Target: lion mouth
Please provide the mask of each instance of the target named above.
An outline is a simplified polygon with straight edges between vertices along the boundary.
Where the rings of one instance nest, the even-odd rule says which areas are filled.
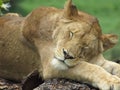
[[[67,67],[71,67],[71,65],[66,61],[70,60],[69,61],[73,59],[64,59],[64,60],[59,58],[55,56],[54,55],[54,59],[55,59],[67,66]]]
[[[59,58],[55,56],[54,57],[54,58],[64,63],[65,63],[65,58],[64,60]]]

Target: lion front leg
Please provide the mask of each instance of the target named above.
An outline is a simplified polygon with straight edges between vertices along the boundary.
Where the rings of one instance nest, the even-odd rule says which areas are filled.
[[[81,61],[79,65],[78,65],[73,68],[68,69],[66,72],[64,70],[65,78],[73,79],[74,80],[83,81],[93,85],[93,86],[97,87],[101,90],[120,90],[120,78],[119,78],[116,76],[114,76],[105,71],[104,69],[99,66],[92,64],[82,61]]]

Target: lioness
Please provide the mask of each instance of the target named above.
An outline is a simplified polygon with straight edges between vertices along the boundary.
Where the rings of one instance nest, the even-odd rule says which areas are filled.
[[[72,4],[72,0],[68,0],[65,5],[64,9],[58,9],[51,7],[46,7],[38,8],[25,17],[21,17],[12,15],[6,15],[0,18],[0,77],[20,81],[25,77],[32,71],[38,69],[40,75],[43,79],[56,78],[65,78],[89,83],[95,87],[97,87],[102,90],[120,90],[120,65],[109,61],[106,61],[102,55],[102,52],[108,49],[113,47],[117,42],[117,36],[108,34],[102,34],[102,32],[97,19],[94,17],[83,12],[77,10],[77,8]]]

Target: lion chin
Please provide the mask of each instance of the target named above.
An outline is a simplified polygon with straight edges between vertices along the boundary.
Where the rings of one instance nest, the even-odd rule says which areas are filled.
[[[60,60],[56,58],[55,58],[51,61],[51,65],[55,66],[53,67],[59,70],[67,70],[69,68],[67,64],[62,60]]]
[[[102,90],[120,90],[120,65],[116,63],[107,60],[103,57],[102,53],[116,45],[118,38],[116,35],[110,34],[103,34],[98,21],[96,18],[88,14],[78,10],[75,5],[72,4],[72,0],[67,0],[64,9],[59,9],[51,7],[41,7],[34,10],[28,15],[25,17],[20,16],[17,14],[11,13],[0,17],[0,77],[7,79],[18,81],[22,81],[28,74],[36,70],[40,71],[39,72],[39,76],[45,80],[51,78],[63,78],[80,81],[85,82],[94,86]]]

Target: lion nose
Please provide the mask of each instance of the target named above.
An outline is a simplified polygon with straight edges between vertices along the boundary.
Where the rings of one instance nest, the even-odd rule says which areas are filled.
[[[74,59],[74,57],[68,54],[68,52],[63,49],[64,58],[67,59]]]

